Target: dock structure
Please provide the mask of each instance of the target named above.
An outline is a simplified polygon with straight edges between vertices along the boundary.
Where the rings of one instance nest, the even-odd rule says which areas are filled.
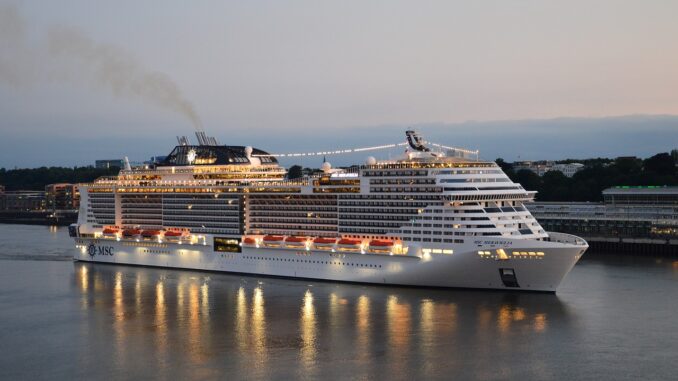
[[[529,209],[545,229],[579,235],[588,241],[593,251],[614,252],[631,252],[641,254],[656,254],[678,256],[678,187],[658,186],[619,186],[603,190],[603,202],[535,202],[527,205]]]

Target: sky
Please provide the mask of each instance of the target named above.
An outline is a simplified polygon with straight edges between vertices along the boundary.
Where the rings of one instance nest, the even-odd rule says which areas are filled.
[[[197,124],[224,144],[251,145],[273,152],[305,152],[402,142],[405,128],[416,128],[432,142],[480,150],[484,159],[552,159],[631,155],[644,157],[678,147],[678,94],[677,1],[574,0],[374,1],[134,1],[96,2],[84,0],[44,1],[40,0],[0,1],[0,167],[34,167],[44,165],[87,165],[98,159],[129,157],[135,161],[170,152],[178,135],[192,135]],[[327,158],[339,165],[365,160],[363,156]],[[379,158],[400,153],[393,150],[372,153]],[[307,158],[309,166],[319,164]]]

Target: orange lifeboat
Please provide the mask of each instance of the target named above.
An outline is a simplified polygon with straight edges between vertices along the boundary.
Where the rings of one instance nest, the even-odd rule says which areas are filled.
[[[158,230],[145,230],[140,234],[145,238],[151,238],[159,236],[161,232]]]
[[[315,248],[327,250],[328,249],[332,249],[337,240],[336,238],[328,238],[318,237],[313,240],[313,244]]]
[[[165,238],[168,242],[176,242],[181,243],[181,240],[184,235],[184,233],[180,231],[171,230],[169,231],[165,231],[163,234]]]
[[[127,229],[122,232],[123,237],[133,237],[138,236],[141,234],[141,230],[137,229]]]
[[[305,242],[309,239],[307,237],[299,236],[291,236],[287,238],[286,237],[285,242]]]
[[[245,237],[243,241],[243,244],[250,245],[255,245],[256,243],[256,239],[252,237]]]
[[[107,228],[103,229],[103,235],[108,235],[106,236],[115,235],[117,232],[118,234],[118,229],[110,228]]]
[[[376,240],[372,240],[369,244],[370,246],[381,247],[391,247],[393,246],[393,242],[392,241]]]
[[[394,244],[393,241],[381,240],[372,240],[369,244],[368,250],[372,252],[386,253],[390,253],[392,249]]]
[[[340,239],[337,243],[337,248],[342,251],[358,251],[361,249],[361,245],[362,241],[357,239],[352,239],[342,238],[344,239]]]
[[[285,239],[285,243],[287,247],[291,247],[298,248],[305,247],[306,243],[308,240],[308,238],[303,236],[290,236]]]
[[[282,243],[284,241],[284,237],[282,236],[266,235],[268,236],[264,236],[263,241],[264,245],[270,247],[279,247]]]

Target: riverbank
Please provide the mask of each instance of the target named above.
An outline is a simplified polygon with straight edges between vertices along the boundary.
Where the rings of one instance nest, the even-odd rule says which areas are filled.
[[[0,211],[0,223],[9,224],[47,225],[68,226],[69,224],[77,222],[77,211]]]

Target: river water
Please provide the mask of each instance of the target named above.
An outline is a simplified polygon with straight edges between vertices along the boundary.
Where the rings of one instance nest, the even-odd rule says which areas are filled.
[[[188,379],[360,379],[410,380],[415,379],[631,380],[676,379],[678,367],[678,262],[673,259],[586,254],[561,285],[556,295],[477,291],[416,289],[303,281],[213,273],[81,263],[71,261],[73,245],[64,228],[18,225],[0,225],[0,379]]]

